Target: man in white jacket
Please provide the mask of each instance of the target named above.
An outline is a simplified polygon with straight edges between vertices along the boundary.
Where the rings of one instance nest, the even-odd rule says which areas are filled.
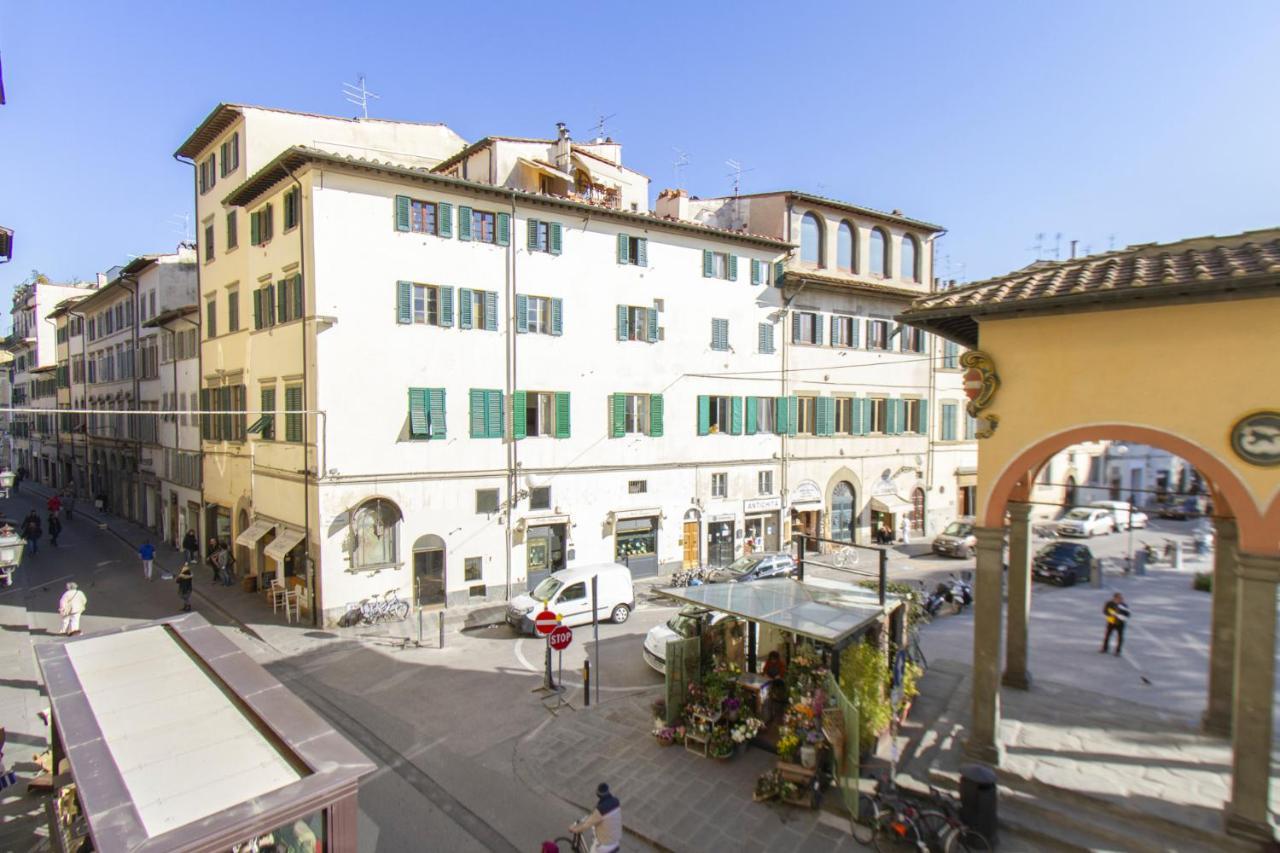
[[[575,833],[581,833],[590,828],[594,829],[594,842],[591,848],[591,853],[613,853],[619,849],[623,831],[620,801],[610,791],[609,786],[605,783],[600,783],[597,789],[598,800],[596,809],[579,823],[571,825],[570,830]]]
[[[63,618],[60,634],[68,636],[74,636],[80,633],[79,624],[80,618],[87,605],[87,598],[83,592],[79,590],[76,582],[67,582],[66,590],[60,599],[58,612]]]

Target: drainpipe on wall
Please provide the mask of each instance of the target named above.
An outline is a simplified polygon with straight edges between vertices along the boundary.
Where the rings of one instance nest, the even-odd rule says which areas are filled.
[[[133,405],[136,410],[141,408],[138,352],[140,315],[138,303],[138,283],[137,279],[122,273],[118,280],[131,293],[132,323],[132,351],[130,356],[133,390]],[[129,507],[131,515],[137,508],[136,501],[141,500],[144,508],[141,521],[145,521],[145,501],[142,496],[144,492],[141,477],[141,436],[135,419],[134,438],[134,478],[137,488],[134,506]],[[132,281],[133,287],[129,287],[128,281]],[[137,418],[137,414],[126,417]],[[130,422],[126,419],[126,425]]]
[[[203,558],[208,558],[207,541],[209,530],[206,520],[208,504],[203,493],[203,444],[204,438],[203,423],[206,416],[200,406],[201,413],[198,417],[196,424],[200,437],[200,480],[198,490],[200,494],[200,515],[195,521],[200,551]],[[197,401],[204,397],[200,392],[204,391],[203,353],[203,341],[200,336],[201,323],[198,321],[193,324],[197,329],[196,344],[197,366]],[[196,269],[197,275],[197,293],[196,297],[197,319],[202,318],[203,304],[202,266],[197,245]],[[197,185],[197,163],[193,160],[174,153],[175,161],[191,166],[193,170],[192,174],[193,188]]]
[[[512,410],[510,421],[514,425],[514,393],[517,374],[516,325],[516,191],[512,187],[510,191],[511,229],[508,250],[507,277],[507,297],[508,313],[507,332],[506,399],[511,400]],[[517,443],[513,427],[511,437],[507,444],[507,522],[504,530],[506,567],[505,597],[508,601],[512,596],[514,514],[518,491],[517,469],[518,461]]]
[[[56,483],[60,478],[58,469],[61,463],[61,431],[59,418],[56,414],[58,410],[57,391],[57,377],[56,334],[57,328],[55,319],[45,316],[44,321],[52,325],[55,331],[55,414],[54,423],[55,447],[54,484],[56,489]],[[70,358],[68,354],[67,369],[68,367],[68,388],[70,388]],[[68,353],[70,352],[69,334],[68,336]]]
[[[88,318],[84,314],[68,309],[67,314],[81,319],[82,359],[82,382],[84,395],[80,408],[89,409],[87,344],[88,338]],[[85,476],[89,478],[91,469],[89,439],[89,423],[90,415],[84,413]],[[74,464],[74,429],[72,435],[72,455]],[[74,488],[75,484],[73,475],[73,494],[79,494],[79,489]],[[85,498],[91,497],[86,490]]]

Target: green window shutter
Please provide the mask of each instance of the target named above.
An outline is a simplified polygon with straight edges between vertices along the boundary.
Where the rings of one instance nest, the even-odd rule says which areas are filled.
[[[527,318],[528,300],[527,296],[521,294],[517,294],[516,299],[516,315],[515,320],[517,333],[523,333],[527,332]]]
[[[486,437],[503,439],[503,394],[499,389],[485,392],[486,418]]]
[[[293,281],[293,286],[294,318],[300,318],[303,316],[304,306],[304,299],[303,280],[301,274],[295,274]]]
[[[437,205],[437,230],[438,236],[448,238],[452,236],[452,222],[453,218],[452,213],[453,204],[445,202],[439,202]]]
[[[570,438],[570,392],[555,392],[555,438]]]
[[[529,251],[535,251],[537,248],[537,234],[539,221],[535,219],[527,219],[527,237],[526,246]]]
[[[829,339],[832,346],[836,346],[840,344],[838,324],[838,318],[835,314],[830,319],[830,335]]]
[[[277,323],[276,306],[276,286],[273,284],[267,284],[264,296],[264,301],[266,309],[266,318],[264,321],[264,326],[273,326]]]
[[[856,348],[860,346],[859,338],[860,336],[861,323],[856,320],[851,323],[852,334],[849,342],[849,346]]]
[[[702,269],[703,276],[708,278],[713,276],[714,268],[714,264],[713,253],[709,250],[703,250],[702,255],[703,264]]]
[[[818,434],[826,436],[834,435],[835,401],[832,397],[819,397],[816,402],[817,410],[817,420]]]
[[[469,241],[472,239],[472,221],[473,209],[468,206],[459,206],[458,211],[458,240]]]
[[[865,435],[867,431],[866,426],[866,406],[867,400],[858,398],[852,399],[852,434],[857,435]]]
[[[396,323],[413,323],[413,282],[396,282]],[[253,304],[253,323],[257,323],[257,300]]]
[[[798,398],[795,396],[790,396],[785,399],[787,399],[788,417],[787,416],[788,427],[787,434],[794,437],[797,433],[798,419]]]
[[[460,329],[471,329],[473,326],[472,318],[473,308],[473,291],[467,288],[459,288],[458,325]]]
[[[731,408],[730,431],[732,435],[741,435],[743,430],[743,398],[734,396],[731,400]]]
[[[286,421],[286,440],[292,442],[300,442],[302,438],[302,414],[287,414]],[[286,412],[301,412],[303,408],[301,387],[295,386],[286,389]]]
[[[478,389],[470,389],[469,394],[469,437],[474,438],[484,438],[489,437],[489,432],[487,420],[487,397],[489,392]]]
[[[652,437],[662,437],[664,434],[664,404],[663,395],[659,394],[653,394],[649,396],[650,410],[650,424],[649,435]]]
[[[889,399],[886,403],[886,422],[884,432],[891,435],[899,433],[899,419],[898,400],[894,399]]]
[[[279,282],[276,289],[277,309],[277,314],[278,322],[285,322],[289,315],[290,300],[289,299],[289,282],[287,278]]]
[[[823,345],[823,324],[820,314],[815,314],[814,325],[814,343],[817,345]]]
[[[917,432],[923,435],[928,433],[929,420],[928,417],[928,401],[924,399],[920,399],[918,407],[918,413],[917,422],[915,426]]]
[[[750,280],[752,285],[757,285],[761,283],[761,277],[760,262],[755,259],[750,260],[751,268],[751,278]]]
[[[443,327],[453,327],[453,305],[454,287],[439,287],[439,325]]]
[[[551,309],[552,315],[551,319],[552,333],[553,337],[562,335],[563,327],[563,314],[562,299],[554,297],[551,301]]]
[[[611,428],[611,436],[616,438],[625,436],[625,411],[626,395],[620,393],[610,394]]]
[[[946,441],[951,441],[955,440],[955,428],[956,406],[953,404],[944,404],[941,407],[941,440]]]
[[[513,391],[512,396],[512,433],[514,439],[524,439],[527,435],[526,391]]]
[[[637,248],[637,265],[641,267],[647,267],[647,238],[636,238],[638,243]]]
[[[497,331],[498,326],[497,313],[497,292],[485,292],[483,301],[484,303],[484,314],[483,329],[490,331]]]
[[[774,397],[775,409],[775,432],[778,434],[787,434],[789,430],[788,427],[788,407],[787,402],[789,398],[782,396]]]
[[[727,257],[727,265],[728,279],[731,281],[736,281],[738,272],[738,259],[736,255],[730,254]]]
[[[428,390],[430,439],[442,439],[446,438],[445,390],[437,388]]]
[[[511,229],[511,218],[509,213],[498,213],[496,217],[496,231],[497,245],[506,246],[510,245]]]
[[[253,212],[250,214],[251,230],[251,245],[258,245],[261,240],[261,221],[259,212]]]
[[[698,395],[697,402],[698,411],[697,414],[697,429],[698,435],[707,435],[710,431],[710,399],[708,395]]]
[[[256,288],[253,292],[253,321],[255,329],[262,329],[261,308],[261,291]]]
[[[616,334],[617,340],[622,341],[627,340],[629,336],[628,323],[628,307],[624,305],[616,305]]]
[[[418,388],[409,388],[408,392],[410,437],[424,439],[429,437],[428,389]]]
[[[778,287],[782,287],[785,280],[785,266],[783,262],[779,261],[774,263],[774,284]]]
[[[549,227],[549,233],[550,253],[553,255],[560,255],[562,251],[562,235],[563,231],[562,224],[557,222],[552,222]]]
[[[617,234],[617,253],[616,255],[618,264],[627,264],[629,261],[629,242],[630,238],[625,234]]]
[[[260,389],[261,407],[263,414],[264,426],[261,434],[263,439],[271,440],[275,438],[274,424],[276,403],[274,387]]]
[[[647,340],[652,343],[658,341],[658,313],[657,309],[652,307],[647,310]]]
[[[801,324],[799,312],[792,312],[792,331],[793,343],[799,343],[801,336]]]
[[[410,230],[410,201],[409,197],[402,195],[395,196],[395,226],[398,231],[406,232]]]
[[[746,398],[746,403],[745,410],[746,414],[745,423],[745,432],[749,435],[753,435],[757,433],[758,415],[758,398],[753,396]]]

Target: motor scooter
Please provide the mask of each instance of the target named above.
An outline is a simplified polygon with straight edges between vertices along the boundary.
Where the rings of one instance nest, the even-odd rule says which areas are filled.
[[[925,597],[923,601],[923,607],[931,619],[936,616],[940,610],[943,604],[947,602],[950,594],[950,586],[946,583],[939,582],[936,586],[933,592]]]
[[[950,574],[950,583],[946,592],[945,600],[953,605],[957,614],[962,613],[965,607],[973,603],[973,594],[971,582],[972,572],[964,571],[959,578],[954,574]]]

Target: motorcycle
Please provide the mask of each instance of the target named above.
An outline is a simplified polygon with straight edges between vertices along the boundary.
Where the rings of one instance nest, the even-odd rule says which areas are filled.
[[[923,607],[930,618],[936,617],[942,606],[948,599],[950,588],[947,583],[938,583],[933,592],[924,598],[923,603]]]
[[[946,602],[952,604],[957,614],[962,613],[965,607],[973,603],[973,593],[970,581],[972,576],[967,570],[958,577],[954,574],[950,574],[950,583],[947,587],[945,595]]]

